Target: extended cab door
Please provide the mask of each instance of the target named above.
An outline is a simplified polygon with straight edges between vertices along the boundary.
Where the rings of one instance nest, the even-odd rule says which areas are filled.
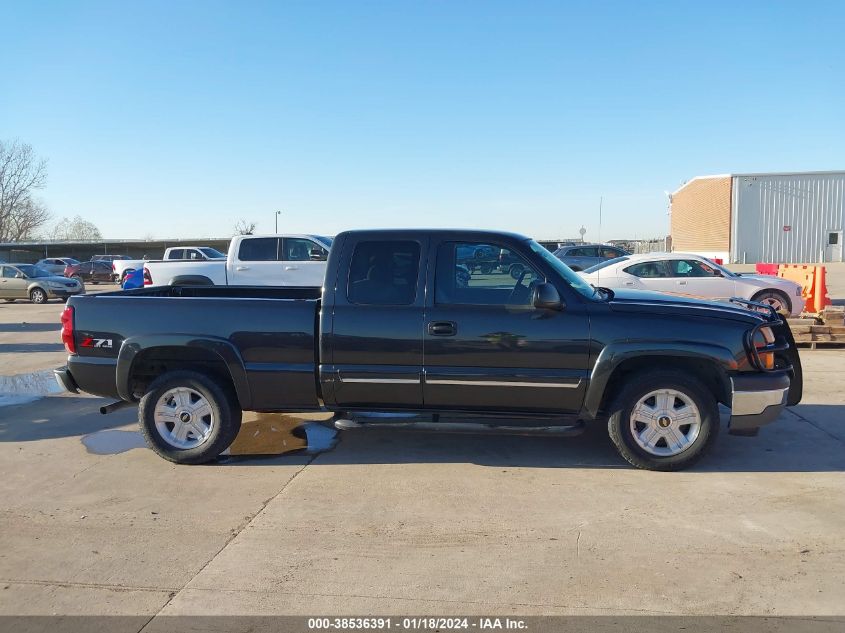
[[[507,253],[507,260],[518,261],[523,265],[512,275],[513,266],[498,267],[489,274],[472,273],[459,263],[456,253],[469,245],[465,242],[443,241],[430,246],[437,265],[429,267],[429,286],[435,289],[428,294],[423,330],[424,348],[424,401],[426,407],[460,410],[486,410],[520,412],[574,413],[580,409],[588,381],[589,323],[586,304],[572,295],[577,294],[555,276],[547,263],[512,244],[470,244],[477,247],[489,246]],[[532,305],[532,286],[547,279],[555,284],[566,304],[563,310],[539,309]]]
[[[414,233],[382,234],[364,233],[360,236],[353,233],[332,245],[333,270],[338,271],[335,279],[326,280],[320,339],[320,377],[324,400],[327,405],[341,408],[420,409],[423,403],[422,386],[423,337],[422,332],[425,274],[428,238]]]
[[[284,286],[283,280],[283,266],[284,262],[280,261],[281,237],[244,237],[236,249],[229,254],[229,268],[228,283],[234,285],[275,286]]]

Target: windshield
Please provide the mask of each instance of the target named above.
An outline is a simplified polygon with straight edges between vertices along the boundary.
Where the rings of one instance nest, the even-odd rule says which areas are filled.
[[[608,266],[628,260],[630,258],[627,256],[623,256],[603,261],[591,267],[584,269],[583,271],[586,275],[602,269]]]
[[[563,279],[570,287],[586,298],[594,298],[596,294],[595,289],[547,249],[542,246],[533,240],[529,240],[528,243],[530,248],[550,265]]]
[[[226,255],[215,249],[208,247],[204,247],[199,249],[206,257],[213,259],[226,258]]]
[[[29,278],[50,277],[54,276],[54,274],[44,269],[34,265],[20,265],[16,267],[22,272]]]
[[[706,259],[707,264],[723,273],[724,276],[730,278],[739,276],[737,274],[731,271],[716,263],[709,259]]]
[[[323,245],[328,249],[330,249],[333,241],[332,237],[323,236],[319,235],[310,235],[313,239],[319,242]]]

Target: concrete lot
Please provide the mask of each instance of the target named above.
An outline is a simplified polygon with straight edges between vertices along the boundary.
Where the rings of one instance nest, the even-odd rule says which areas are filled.
[[[57,394],[27,405],[0,407],[0,614],[440,614],[742,614],[845,615],[845,354],[845,350],[802,352],[806,380],[804,401],[755,438],[720,437],[714,453],[691,472],[661,474],[633,470],[618,457],[600,427],[577,439],[511,438],[348,431],[334,450],[318,455],[294,454],[265,458],[234,458],[213,466],[185,467],[167,463],[140,446],[132,409],[101,417],[97,412],[101,399]],[[56,321],[61,303],[0,305],[0,375],[52,367],[63,362]]]

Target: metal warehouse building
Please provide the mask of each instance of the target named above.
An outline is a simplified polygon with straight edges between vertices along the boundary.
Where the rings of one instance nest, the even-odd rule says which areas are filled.
[[[672,251],[692,252],[734,263],[769,262],[773,263],[830,262],[843,261],[843,230],[845,226],[845,171],[830,172],[735,174],[695,177],[670,195]]]

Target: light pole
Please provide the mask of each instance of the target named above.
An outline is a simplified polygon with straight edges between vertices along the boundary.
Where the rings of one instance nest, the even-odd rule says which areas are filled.
[[[275,214],[275,233],[278,234],[278,217],[281,215],[282,211],[276,211]]]

